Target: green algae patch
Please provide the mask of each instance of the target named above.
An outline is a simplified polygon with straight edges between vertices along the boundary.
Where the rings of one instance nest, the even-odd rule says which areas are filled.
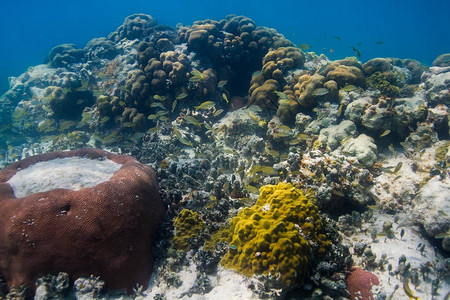
[[[176,231],[173,241],[175,248],[179,250],[187,251],[191,249],[191,242],[199,236],[205,228],[205,223],[197,213],[188,209],[183,209],[177,216],[175,220],[174,224]]]
[[[369,86],[376,89],[380,91],[381,94],[384,95],[388,97],[395,97],[399,96],[400,92],[400,88],[394,84],[395,80],[389,78],[382,73],[380,72],[376,72],[370,76],[367,81]]]
[[[435,151],[435,157],[438,163],[443,166],[448,167],[449,162],[448,164],[446,157],[447,157],[448,149],[450,145],[450,141],[447,141],[446,143],[437,147]]]
[[[212,250],[216,242],[224,242],[228,244],[229,250],[222,259],[220,263],[225,267],[235,270],[247,276],[260,275],[267,275],[273,278],[279,278],[289,286],[299,284],[308,273],[313,255],[322,256],[332,244],[325,236],[313,193],[309,191],[305,192],[292,186],[288,183],[280,183],[276,185],[267,185],[260,188],[260,195],[257,201],[253,206],[242,209],[235,217],[230,220],[230,224],[217,232],[205,243],[204,250]]]

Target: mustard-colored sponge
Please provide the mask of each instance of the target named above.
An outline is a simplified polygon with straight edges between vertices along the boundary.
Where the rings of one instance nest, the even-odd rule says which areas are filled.
[[[313,252],[316,256],[324,254],[331,244],[326,238],[322,231],[322,226],[317,207],[314,203],[314,196],[312,192],[305,192],[292,186],[288,183],[280,183],[276,185],[267,185],[260,188],[260,195],[256,203],[251,207],[242,209],[230,222],[229,226],[223,228],[212,237],[212,241],[226,241],[229,246],[229,252],[220,260],[223,266],[236,270],[244,275],[251,276],[255,274],[261,274],[281,277],[285,284],[290,285],[300,283],[308,272]],[[206,243],[205,248],[211,247],[211,243]]]

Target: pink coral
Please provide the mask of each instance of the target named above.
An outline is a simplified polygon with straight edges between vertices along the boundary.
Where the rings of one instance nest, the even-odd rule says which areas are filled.
[[[351,274],[347,278],[347,289],[350,294],[350,299],[367,300],[373,300],[374,298],[371,291],[373,285],[378,285],[379,281],[378,277],[374,274],[356,267],[351,268]]]

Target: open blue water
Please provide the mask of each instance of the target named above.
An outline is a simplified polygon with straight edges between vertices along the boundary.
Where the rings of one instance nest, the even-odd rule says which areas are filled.
[[[0,95],[8,89],[8,76],[18,76],[30,66],[42,63],[52,47],[64,43],[73,43],[81,48],[92,38],[106,36],[120,25],[126,16],[135,13],[147,13],[158,19],[159,23],[174,26],[178,23],[190,24],[194,21],[208,18],[219,20],[229,14],[242,14],[251,18],[259,25],[275,28],[297,44],[304,43],[311,45],[311,51],[325,54],[331,59],[338,59],[355,54],[350,47],[355,46],[361,53],[360,60],[364,62],[375,57],[395,57],[416,59],[430,66],[436,56],[450,51],[450,0],[378,0],[304,1],[300,0],[282,1],[239,1],[173,0],[169,1],[129,0],[125,1],[103,0],[52,1],[48,0],[0,0]]]

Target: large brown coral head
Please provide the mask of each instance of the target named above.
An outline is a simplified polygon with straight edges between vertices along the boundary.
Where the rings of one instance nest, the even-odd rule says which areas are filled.
[[[110,289],[126,288],[129,293],[137,283],[147,288],[152,271],[151,247],[154,234],[165,213],[164,207],[160,199],[156,176],[151,168],[138,162],[133,157],[118,155],[95,149],[84,149],[64,152],[54,152],[30,157],[10,165],[0,172],[0,274],[5,280],[9,288],[17,287],[24,283],[33,286],[36,279],[46,274],[69,273],[72,280],[82,276],[96,275],[103,279]]]

